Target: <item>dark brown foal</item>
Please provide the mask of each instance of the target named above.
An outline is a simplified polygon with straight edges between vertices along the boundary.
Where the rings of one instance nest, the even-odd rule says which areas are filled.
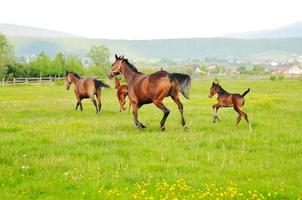
[[[234,109],[238,114],[237,123],[236,121],[236,126],[238,126],[239,122],[240,122],[242,117],[247,121],[250,130],[252,129],[251,126],[248,116],[242,109],[244,105],[245,101],[244,96],[250,91],[249,87],[243,94],[239,94],[229,93],[222,88],[217,82],[217,84],[213,82],[211,87],[210,90],[209,98],[213,97],[216,93],[219,94],[217,98],[218,102],[212,106],[213,110],[213,123],[214,123],[219,120],[218,116],[217,115],[218,109],[222,107],[233,107]]]
[[[80,107],[81,112],[83,109],[81,101],[86,98],[90,98],[93,103],[95,107],[97,115],[101,110],[101,87],[106,87],[108,88],[109,86],[99,80],[91,78],[82,79],[80,76],[75,73],[66,71],[66,79],[65,77],[66,90],[70,90],[69,89],[72,83],[74,84],[74,90],[77,100],[76,109],[77,109],[79,105]]]
[[[124,110],[125,110],[127,109],[123,106],[126,104],[126,99],[125,101],[127,94],[128,96],[128,88],[127,84],[125,84],[121,85],[120,80],[121,79],[115,78],[115,89],[117,89],[117,97],[119,101],[120,107],[120,112]],[[129,110],[131,105],[131,104],[129,101]]]

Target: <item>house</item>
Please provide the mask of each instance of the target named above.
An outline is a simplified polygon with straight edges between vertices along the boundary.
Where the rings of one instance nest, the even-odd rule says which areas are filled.
[[[288,75],[302,75],[302,69],[297,66],[294,66],[290,68],[287,72]]]

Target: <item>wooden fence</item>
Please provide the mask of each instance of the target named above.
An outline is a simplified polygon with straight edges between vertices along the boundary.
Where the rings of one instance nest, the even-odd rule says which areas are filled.
[[[28,78],[13,78],[13,80],[8,80],[2,79],[1,81],[1,85],[3,86],[8,85],[25,84],[51,84],[58,80],[59,81],[64,81],[65,79],[65,77],[30,77]],[[96,78],[103,80],[107,79],[107,77],[93,77]]]
[[[37,84],[48,83],[52,83],[56,80],[64,80],[64,77],[59,78],[51,77],[40,77],[38,78],[34,77],[31,77],[27,78],[13,78],[13,80],[8,80],[2,79],[1,83],[3,86],[6,85],[24,84]]]

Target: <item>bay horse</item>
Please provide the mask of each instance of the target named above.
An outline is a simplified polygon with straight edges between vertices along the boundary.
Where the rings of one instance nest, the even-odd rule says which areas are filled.
[[[69,90],[72,83],[74,84],[74,90],[77,100],[76,109],[77,109],[79,105],[80,107],[81,112],[83,110],[82,103],[81,104],[82,99],[90,98],[93,103],[95,107],[97,115],[101,110],[101,87],[109,88],[109,86],[101,81],[93,78],[90,78],[82,79],[78,74],[71,72],[66,71],[66,79],[65,77],[66,90]]]
[[[126,80],[128,87],[128,96],[131,102],[133,109],[134,122],[137,128],[143,128],[147,127],[138,120],[138,110],[142,105],[152,103],[156,105],[164,114],[160,123],[160,127],[163,132],[165,129],[165,122],[170,112],[170,111],[162,102],[164,98],[170,96],[177,105],[179,110],[181,114],[181,123],[184,129],[186,129],[184,116],[183,113],[183,104],[181,103],[178,95],[180,91],[185,98],[189,99],[189,91],[191,83],[191,79],[189,75],[177,73],[169,73],[163,70],[147,75],[143,73],[138,71],[137,68],[126,59],[122,56],[115,55],[115,61],[112,65],[108,77],[110,79],[120,74],[123,74]]]
[[[219,119],[217,115],[218,109],[222,107],[233,107],[234,109],[238,114],[237,123],[236,121],[236,126],[238,126],[239,122],[240,122],[242,117],[245,119],[249,126],[249,130],[251,130],[251,124],[249,120],[248,116],[242,109],[243,105],[244,107],[245,101],[244,96],[249,93],[250,89],[249,87],[243,94],[231,93],[228,92],[222,88],[219,84],[220,83],[215,83],[213,82],[211,87],[210,89],[209,98],[212,98],[217,92],[218,96],[217,98],[218,102],[212,106],[213,110],[213,123],[215,123]]]
[[[126,104],[126,100],[125,99],[128,94],[128,88],[127,84],[125,84],[121,85],[120,81],[121,80],[116,77],[115,80],[115,88],[117,91],[117,97],[119,101],[120,107],[120,113],[122,110],[126,110],[127,109],[123,106]],[[129,111],[130,109],[131,104],[129,101]]]

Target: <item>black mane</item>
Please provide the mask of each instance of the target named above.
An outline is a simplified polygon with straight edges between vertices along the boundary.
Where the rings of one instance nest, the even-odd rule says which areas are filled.
[[[76,77],[80,79],[82,78],[78,75],[79,74],[72,72],[68,72],[74,75]]]
[[[218,94],[230,94],[225,90],[219,85],[218,86]]]
[[[142,73],[140,72],[139,72],[137,68],[131,63],[127,60],[129,59],[123,59],[123,60],[128,66],[130,68],[134,71],[138,73]]]
[[[117,60],[121,60],[125,62],[129,68],[133,70],[134,72],[142,74],[144,73],[140,72],[139,72],[137,68],[131,63],[130,63],[128,59],[124,58],[124,56],[119,56],[115,55],[115,57]]]

